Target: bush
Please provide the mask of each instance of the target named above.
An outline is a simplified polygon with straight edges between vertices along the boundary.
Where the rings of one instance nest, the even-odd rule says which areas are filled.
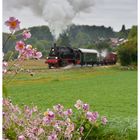
[[[3,103],[3,138],[5,139],[16,140],[14,139],[23,140],[27,139],[34,140],[42,140],[46,139],[51,140],[61,140],[67,139],[71,140],[90,139],[95,139],[99,137],[99,133],[104,130],[107,120],[105,116],[99,117],[99,116],[98,112],[90,112],[89,109],[89,105],[82,102],[82,101],[78,100],[75,105],[76,109],[74,113],[72,109],[66,109],[61,105],[60,104],[53,106],[53,109],[47,109],[47,110],[44,114],[44,115],[38,111],[37,107],[30,107],[26,106],[25,105],[23,109],[20,109],[17,105],[13,105],[10,100],[4,98]]]
[[[120,46],[119,45],[118,53],[120,62],[122,66],[126,66],[134,64],[137,65],[137,48],[135,44],[134,45],[133,41],[128,41],[127,43]]]
[[[128,41],[125,43],[119,46],[118,53],[121,65],[124,66],[133,65],[137,65],[137,26],[133,26],[130,31],[128,37]]]

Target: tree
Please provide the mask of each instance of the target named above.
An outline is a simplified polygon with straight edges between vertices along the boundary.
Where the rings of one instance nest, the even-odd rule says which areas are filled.
[[[128,37],[128,41],[125,43],[119,46],[118,50],[118,54],[120,61],[121,65],[126,66],[133,64],[137,65],[137,27],[135,26],[133,26],[130,31]]]
[[[65,32],[61,34],[60,35],[60,36],[57,42],[58,45],[67,47],[71,47],[69,37],[67,33]]]
[[[125,26],[126,25],[122,25],[122,27],[120,31],[121,32],[125,32],[126,31]]]
[[[129,30],[128,28],[126,31],[125,25],[122,25],[122,27],[120,31],[119,31],[117,36],[119,37],[117,38],[124,38],[124,39],[128,38]]]
[[[79,32],[76,36],[74,42],[74,46],[77,48],[86,48],[84,47],[90,44],[90,40],[89,35],[83,32]]]
[[[132,40],[136,42],[137,44],[137,26],[132,26],[132,27],[129,33],[128,38],[130,40]]]
[[[99,57],[101,61],[101,55],[104,50],[108,50],[109,51],[111,49],[110,44],[106,41],[100,41],[100,42],[96,44],[96,48],[99,52]]]
[[[91,44],[84,46],[89,49],[96,49],[96,48],[95,44]]]
[[[108,50],[108,52],[111,48],[110,44],[108,43],[110,42],[104,41],[100,41],[100,42],[96,44],[96,48],[101,54],[103,50]]]

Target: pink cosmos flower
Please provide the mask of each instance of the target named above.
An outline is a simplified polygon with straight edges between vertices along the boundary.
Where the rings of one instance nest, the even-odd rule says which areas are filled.
[[[78,110],[82,108],[83,102],[81,100],[77,100],[76,104],[74,105]]]
[[[69,110],[64,111],[64,115],[68,116],[72,115],[72,109],[67,109]]]
[[[46,111],[44,114],[44,116],[50,120],[54,119],[55,118],[55,114],[51,111]]]
[[[73,123],[69,123],[67,126],[65,133],[65,137],[66,137],[70,138],[71,136],[71,134],[74,130],[74,124]]]
[[[20,28],[19,23],[20,25],[20,21],[14,17],[10,17],[9,20],[8,19],[5,23],[8,27],[9,25],[9,28],[11,32],[19,30]]]
[[[34,127],[33,129],[32,127],[32,131],[35,135],[38,131],[38,128]]]
[[[4,75],[7,71],[8,64],[5,60],[3,63],[3,70],[2,71]]]
[[[83,104],[83,109],[84,111],[88,111],[89,109],[89,105],[87,104]]]
[[[8,64],[5,60],[3,63],[3,67],[7,67],[8,65]]]
[[[25,111],[24,115],[25,113],[26,117],[29,117],[27,118],[31,117],[33,112],[32,109],[31,109],[27,106],[24,107],[24,113]]]
[[[16,42],[16,44],[15,49],[20,52],[20,53],[24,51],[25,47],[25,43],[23,41],[20,41]]]
[[[24,30],[22,34],[22,35],[25,40],[31,37],[31,32],[30,34],[29,30]]]
[[[10,105],[10,101],[7,99],[3,99],[3,105],[5,106],[9,106]]]
[[[42,57],[42,53],[40,52],[36,52],[34,56],[34,58],[39,59]]]
[[[99,117],[99,113],[98,112],[94,112],[92,113],[95,118],[97,119]]]
[[[61,128],[59,123],[55,123],[54,127],[56,131],[57,132],[61,132]]]
[[[87,119],[91,120],[92,116],[92,112],[89,112],[89,110],[86,114]]]
[[[49,137],[48,135],[48,140],[58,140],[57,135],[55,133],[51,134]]]
[[[65,108],[60,104],[53,106],[53,109],[56,111],[61,111]]]
[[[29,139],[35,139],[34,136],[34,134],[32,132],[28,131],[27,130],[26,134]]]
[[[34,54],[34,50],[33,50],[31,45],[25,45],[27,46],[19,51],[20,52],[18,58],[22,60],[32,58]]]
[[[33,49],[33,58],[38,59],[42,57],[42,53],[37,51],[36,49]]]
[[[79,130],[80,131],[80,135],[81,133],[82,135],[84,128],[82,125]]]
[[[89,112],[89,110],[86,114],[87,119],[91,122],[95,122],[99,116],[98,112]]]
[[[4,117],[6,113],[4,112],[2,112],[2,114]]]
[[[38,110],[37,106],[35,106],[32,108],[33,112],[37,112]]]
[[[21,134],[18,138],[18,140],[25,140],[25,137],[22,135]]]
[[[32,46],[31,45],[27,45],[25,49],[24,50],[23,55],[26,57],[24,58],[28,58],[27,59],[32,57],[34,52],[33,51]]]
[[[107,125],[106,124],[108,121],[106,117],[104,115],[101,119],[103,125]]]
[[[39,128],[38,133],[38,135],[40,135],[45,132],[44,131],[42,128]]]
[[[26,49],[32,49],[32,45],[28,44],[27,46],[26,44]]]
[[[47,118],[48,117],[43,117],[43,124],[48,125],[53,121]]]

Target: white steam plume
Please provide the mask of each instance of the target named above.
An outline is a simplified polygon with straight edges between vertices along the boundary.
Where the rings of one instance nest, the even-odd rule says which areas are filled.
[[[67,26],[71,24],[73,19],[75,18],[75,16],[81,12],[86,12],[87,10],[91,10],[89,9],[94,6],[94,0],[4,0],[3,5],[4,3],[4,8],[9,9],[19,9],[19,10],[23,7],[28,7],[32,10],[34,14],[40,17],[43,17],[45,21],[47,21],[50,28],[53,33],[55,34],[56,38],[57,38],[62,31],[67,28]]]

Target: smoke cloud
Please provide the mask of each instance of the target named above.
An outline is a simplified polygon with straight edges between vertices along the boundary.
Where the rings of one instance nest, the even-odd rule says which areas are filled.
[[[35,15],[41,17],[46,21],[47,21],[52,33],[54,33],[56,38],[60,35],[59,34],[71,24],[72,24],[72,20],[81,12],[86,12],[90,10],[94,5],[94,0],[4,0],[4,8],[9,9],[20,9],[25,7],[29,7]]]

